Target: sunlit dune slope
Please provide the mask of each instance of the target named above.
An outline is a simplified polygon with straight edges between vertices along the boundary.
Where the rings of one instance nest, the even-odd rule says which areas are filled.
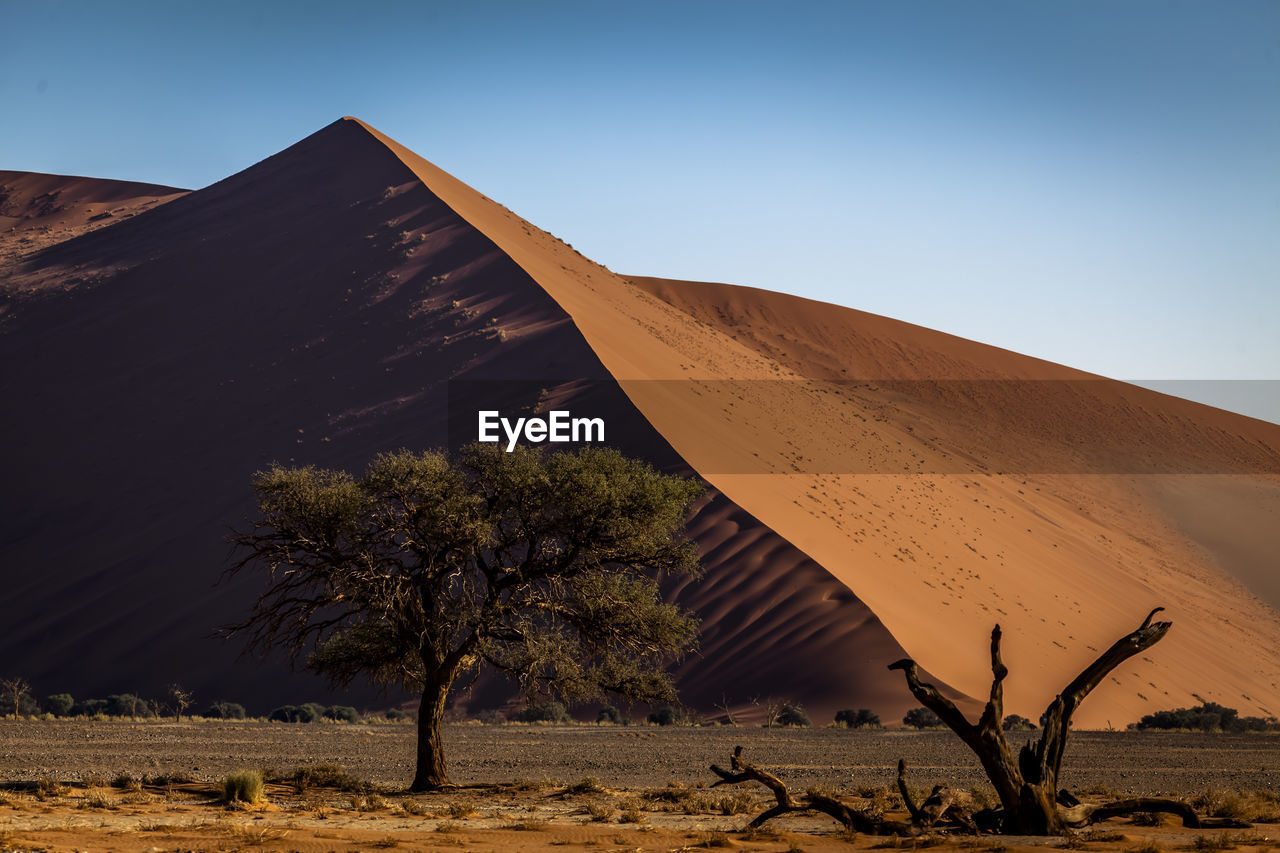
[[[1082,710],[1082,725],[1121,725],[1157,708],[1196,702],[1197,695],[1259,714],[1280,711],[1280,630],[1275,611],[1261,602],[1143,490],[1143,478],[1225,474],[1274,484],[1280,458],[1280,428],[1004,351],[836,307],[718,285],[640,284],[608,272],[387,138],[378,135],[437,195],[527,271],[565,311],[638,409],[694,470],[849,587],[914,657],[968,694],[981,694],[988,681],[983,643],[994,622],[1003,624],[1011,670],[1005,693],[1010,709],[1033,716],[1092,655],[1138,623],[1152,606],[1166,605],[1176,628],[1157,650],[1122,667]]]

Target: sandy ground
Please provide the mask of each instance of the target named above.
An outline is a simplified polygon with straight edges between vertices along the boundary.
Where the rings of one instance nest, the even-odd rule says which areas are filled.
[[[613,787],[659,787],[673,780],[692,785],[715,780],[708,770],[710,763],[726,764],[734,746],[742,743],[750,760],[772,769],[792,785],[850,788],[891,784],[899,757],[906,761],[913,781],[923,786],[943,781],[968,789],[985,783],[974,756],[949,731],[852,731],[829,728],[551,726],[454,724],[445,726],[446,752],[454,779],[459,784],[508,784],[516,780],[566,784],[590,775]],[[403,786],[412,777],[413,725],[292,724],[212,721],[152,723],[0,720],[0,779],[83,781],[88,775],[161,774],[212,782],[245,765],[285,772],[302,765],[336,763],[358,777],[380,785]],[[1073,790],[1108,788],[1135,794],[1193,793],[1208,788],[1280,788],[1280,736],[1088,731],[1074,734],[1069,744],[1062,783]]]
[[[824,818],[788,817],[758,832],[744,831],[750,818],[764,809],[769,797],[757,786],[710,788],[709,761],[724,762],[732,744],[743,743],[750,757],[775,769],[798,790],[815,784],[895,810],[902,806],[887,790],[896,756],[905,756],[921,788],[946,779],[970,801],[987,795],[976,784],[973,762],[949,733],[850,732],[828,729],[773,731],[751,729],[476,726],[449,726],[447,740],[458,790],[413,796],[403,790],[412,730],[409,726],[288,725],[255,723],[55,723],[0,721],[0,777],[9,780],[0,791],[0,850],[97,851],[226,850],[440,850],[511,851],[556,849],[666,851],[720,848],[756,851],[823,851],[895,847],[893,840],[849,835]],[[1183,734],[1079,733],[1068,754],[1069,785],[1098,799],[1126,791],[1194,793],[1206,789],[1271,789],[1268,820],[1280,820],[1280,737],[1238,738]],[[1259,822],[1251,830],[1196,831],[1165,821],[1154,827],[1119,818],[1070,839],[931,838],[901,845],[1000,850],[1046,847],[1151,853],[1188,849],[1270,849],[1280,826]],[[251,764],[269,766],[286,778],[295,766],[338,763],[374,786],[364,791],[282,782],[269,784],[262,805],[227,807],[217,781],[229,770]],[[116,780],[124,772],[138,784]]]

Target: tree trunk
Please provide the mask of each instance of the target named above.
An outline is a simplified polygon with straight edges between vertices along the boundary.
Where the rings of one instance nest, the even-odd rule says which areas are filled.
[[[424,688],[418,712],[418,732],[416,772],[410,790],[416,792],[427,791],[451,786],[443,751],[442,732],[442,723],[449,687],[448,683],[428,683]]]
[[[1001,658],[1001,628],[997,625],[992,632],[990,648],[992,683],[989,700],[977,724],[973,723],[933,685],[920,681],[917,663],[911,659],[899,660],[888,667],[903,671],[913,696],[933,712],[975,752],[999,796],[1003,807],[1003,833],[1027,835],[1061,835],[1068,825],[1057,804],[1057,783],[1073,713],[1086,696],[1119,664],[1153,645],[1167,633],[1171,623],[1151,621],[1163,608],[1154,608],[1137,630],[1118,640],[1082,672],[1052,701],[1044,716],[1044,726],[1039,740],[1024,745],[1015,759],[1002,728],[1003,712],[1003,680],[1009,673]]]

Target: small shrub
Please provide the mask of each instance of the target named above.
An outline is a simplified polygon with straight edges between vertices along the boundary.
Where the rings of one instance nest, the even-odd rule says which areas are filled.
[[[516,719],[521,722],[544,722],[562,724],[572,722],[566,708],[562,703],[555,701],[547,701],[539,703],[531,703],[516,714]]]
[[[256,770],[241,770],[229,774],[224,778],[223,789],[224,799],[229,803],[242,802],[252,804],[261,801],[264,788],[264,781],[261,773]]]
[[[111,782],[111,786],[126,791],[136,792],[141,791],[143,786],[142,780],[134,777],[128,773],[119,773]]]
[[[579,782],[568,785],[565,788],[566,793],[578,795],[586,794],[599,793],[603,792],[604,788],[599,778],[592,776],[582,778]]]
[[[935,728],[942,726],[942,721],[933,711],[923,707],[918,707],[910,710],[905,714],[902,721],[905,726],[918,729]]]
[[[844,709],[837,712],[835,716],[835,721],[838,725],[842,723],[848,728],[854,729],[861,728],[881,728],[881,721],[878,715],[867,709]]]
[[[507,722],[507,718],[500,710],[494,709],[485,709],[477,713],[474,718],[478,722],[485,725],[502,725]]]
[[[785,727],[789,726],[798,727],[809,727],[811,723],[810,719],[802,706],[790,704],[784,704],[780,710],[777,717],[777,724]]]
[[[242,704],[231,702],[219,701],[214,703],[205,711],[204,716],[208,718],[219,719],[229,719],[242,720],[246,718],[246,710]]]
[[[360,812],[370,812],[383,810],[389,808],[389,804],[382,796],[375,792],[371,792],[366,794],[357,794],[352,796],[351,803],[352,810]]]
[[[597,724],[605,723],[610,724],[621,724],[622,720],[622,715],[618,708],[611,706],[605,706],[598,712],[596,720]]]
[[[155,713],[145,700],[132,694],[116,694],[108,697],[104,711],[108,715],[121,717],[142,718],[154,717]]]
[[[75,703],[73,698],[70,694],[64,693],[60,693],[46,697],[43,709],[57,717],[65,717],[70,715]]]
[[[1026,717],[1016,714],[1010,714],[1003,719],[1002,724],[1002,729],[1007,732],[1018,732],[1033,731],[1037,729],[1036,724]]]
[[[476,809],[473,803],[466,801],[458,801],[448,805],[444,810],[451,818],[460,819],[476,814]]]
[[[647,720],[649,723],[661,726],[667,726],[683,722],[685,718],[684,713],[670,705],[665,705],[648,715]]]
[[[358,712],[354,707],[334,705],[329,707],[324,710],[324,717],[330,720],[351,723],[358,723],[360,719]]]
[[[409,720],[413,719],[412,715],[401,710],[392,708],[386,711],[385,714],[385,718],[394,722]]]
[[[62,796],[68,792],[68,788],[60,782],[51,777],[43,777],[37,781],[34,793],[37,800],[42,801],[50,797]]]
[[[422,816],[428,814],[428,811],[422,803],[413,799],[403,799],[400,804],[403,811],[406,815],[413,816]]]
[[[748,792],[743,791],[735,794],[720,797],[715,804],[716,809],[726,816],[731,816],[745,813],[753,809],[754,803],[752,796]]]
[[[316,764],[318,765],[300,766],[282,780],[292,783],[299,792],[311,787],[326,787],[348,792],[362,792],[369,786],[337,764]]]
[[[1165,853],[1164,849],[1159,843],[1152,840],[1148,840],[1125,849],[1125,853]]]
[[[285,705],[273,709],[269,715],[269,720],[293,723],[309,723],[314,722],[322,716],[325,709],[320,705],[313,703],[306,703],[302,705]]]
[[[588,803],[585,807],[586,812],[594,822],[605,822],[611,820],[617,811],[613,806],[606,803],[594,803]]]
[[[638,809],[633,808],[622,811],[618,818],[618,822],[624,824],[643,824],[646,820],[646,816]]]
[[[106,700],[90,698],[78,701],[73,705],[70,716],[84,716],[92,718],[96,718],[101,715],[105,715],[108,704]]]

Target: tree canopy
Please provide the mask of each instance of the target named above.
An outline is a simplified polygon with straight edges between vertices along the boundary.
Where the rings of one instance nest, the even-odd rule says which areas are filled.
[[[244,554],[232,570],[265,569],[269,583],[246,620],[227,631],[245,636],[252,650],[286,649],[297,662],[343,686],[360,676],[422,690],[415,791],[449,784],[438,731],[449,692],[460,676],[486,664],[511,675],[528,691],[542,686],[570,700],[611,693],[646,701],[675,698],[667,666],[695,644],[696,620],[662,599],[655,576],[698,572],[695,547],[684,533],[684,517],[703,489],[696,481],[661,475],[644,463],[598,447],[560,454],[476,444],[454,460],[444,453],[402,451],[377,455],[360,478],[334,469],[273,467],[253,477],[261,518],[233,538]]]

